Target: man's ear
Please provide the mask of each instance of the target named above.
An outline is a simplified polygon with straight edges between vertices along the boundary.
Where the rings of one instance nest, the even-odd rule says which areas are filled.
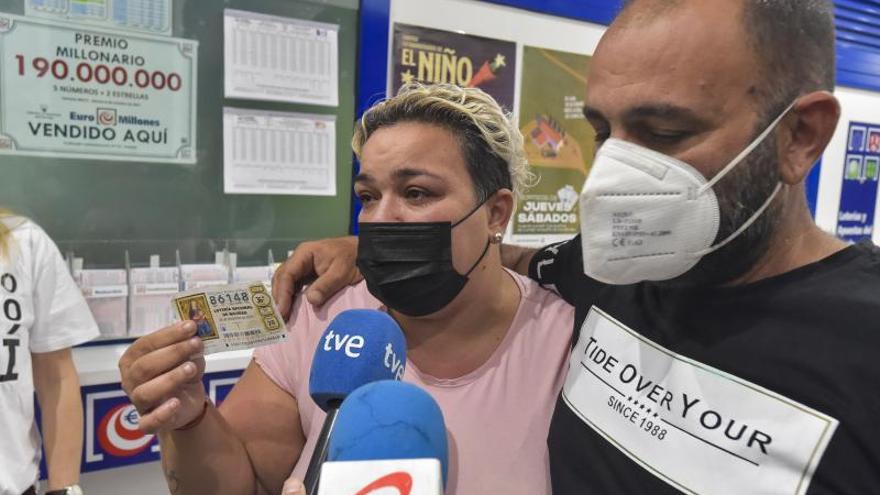
[[[488,221],[488,228],[490,233],[501,232],[502,234],[506,231],[508,223],[512,215],[515,206],[513,193],[508,189],[500,189],[487,201]]]
[[[841,112],[839,101],[828,91],[817,91],[800,97],[788,116],[781,122],[778,133],[778,141],[780,157],[780,175],[783,182],[788,185],[800,184],[806,177],[815,163],[821,158],[837,127]]]

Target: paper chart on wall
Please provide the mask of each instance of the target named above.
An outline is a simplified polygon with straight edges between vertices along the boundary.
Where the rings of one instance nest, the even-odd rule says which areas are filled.
[[[336,161],[335,116],[251,110],[226,107],[224,111],[224,191],[228,194],[272,194],[334,196],[336,192]]]
[[[339,70],[338,41],[339,25],[226,9],[224,13],[224,85],[225,97],[333,106],[338,106],[338,84]]]

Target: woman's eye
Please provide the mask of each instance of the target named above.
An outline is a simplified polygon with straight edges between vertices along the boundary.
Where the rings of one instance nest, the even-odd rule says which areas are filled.
[[[411,189],[406,190],[405,195],[406,198],[412,200],[422,200],[427,199],[430,195],[428,192],[420,189],[411,188]]]

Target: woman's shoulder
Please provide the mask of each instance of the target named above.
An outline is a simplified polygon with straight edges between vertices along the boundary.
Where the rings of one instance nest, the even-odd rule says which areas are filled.
[[[508,272],[514,279],[517,283],[521,291],[524,304],[533,305],[546,308],[552,308],[563,313],[569,312],[574,315],[574,308],[566,302],[556,293],[543,287],[535,281],[530,278],[515,272],[508,270]]]
[[[317,318],[328,322],[334,318],[340,312],[351,309],[378,309],[382,307],[382,303],[370,294],[366,286],[366,282],[362,280],[356,284],[347,287],[339,291],[320,307],[313,307],[314,313]],[[302,292],[299,296],[305,298]]]
[[[0,214],[0,220],[8,231],[14,236],[20,237],[21,236],[34,235],[34,234],[48,237],[41,227],[28,218],[13,214]]]
[[[48,266],[47,263],[54,262],[53,255],[58,252],[58,248],[46,232],[37,224],[28,218],[16,215],[0,215],[0,221],[4,229],[3,249],[4,257],[14,265],[31,267],[42,266]]]

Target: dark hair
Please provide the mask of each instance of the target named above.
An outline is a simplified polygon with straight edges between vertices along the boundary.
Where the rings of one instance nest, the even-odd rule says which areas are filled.
[[[743,21],[749,44],[760,62],[762,86],[761,90],[765,105],[765,119],[772,119],[797,97],[804,93],[821,90],[833,91],[835,86],[836,68],[835,33],[832,1],[828,0],[746,0]]]
[[[820,90],[833,91],[835,84],[835,68],[836,62],[833,5],[831,0],[743,0],[742,21],[747,40],[759,63],[761,84],[758,90],[765,119],[772,119],[800,94]],[[679,7],[685,2],[681,0],[653,0],[651,8],[638,18],[654,18],[662,12]],[[646,0],[626,0],[621,15],[633,6]]]

